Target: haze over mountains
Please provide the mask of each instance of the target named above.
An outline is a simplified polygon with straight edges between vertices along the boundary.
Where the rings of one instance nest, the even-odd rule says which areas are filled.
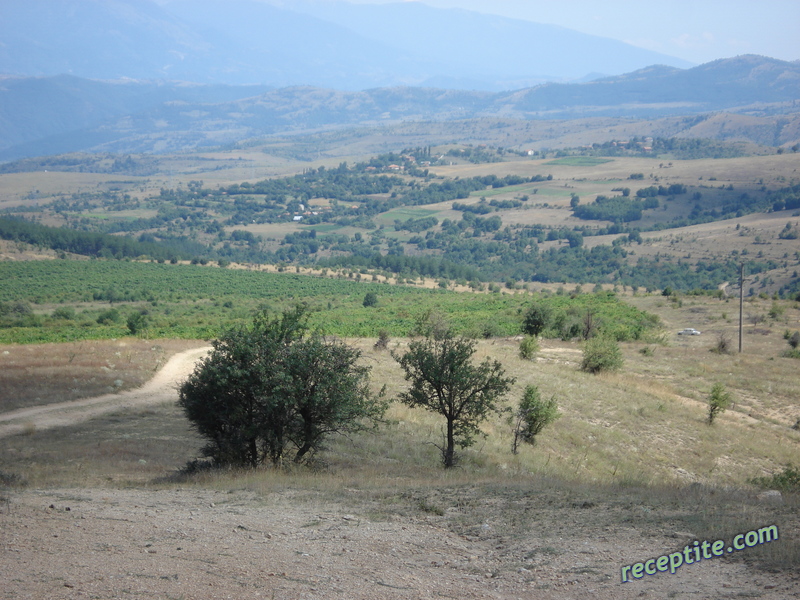
[[[160,5],[148,0],[4,0],[0,13],[0,73],[33,76],[66,74],[95,79],[164,79],[223,84],[308,85],[353,90],[400,85],[418,85],[494,91],[517,89],[550,80],[573,80],[593,74],[619,74],[654,64],[686,67],[693,66],[683,60],[642,49],[618,41],[579,33],[565,28],[459,10],[437,9],[417,2],[375,5],[299,0],[279,6],[253,0],[170,0]]]
[[[417,2],[376,5],[294,0],[281,6],[254,0],[162,0],[5,0],[0,8],[0,148],[0,160],[76,151],[151,152],[180,151],[236,142],[249,138],[357,125],[499,117],[517,119],[567,119],[597,117],[652,119],[725,110],[768,120],[752,124],[741,139],[778,145],[800,140],[794,116],[800,96],[800,63],[746,55],[698,66],[619,42],[552,26],[465,11],[436,9]],[[738,133],[722,126],[715,136],[735,140]]]

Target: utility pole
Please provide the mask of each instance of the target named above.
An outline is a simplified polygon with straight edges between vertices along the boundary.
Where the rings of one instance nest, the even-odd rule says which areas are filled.
[[[740,263],[739,274],[740,299],[739,312],[739,328],[738,349],[739,353],[742,353],[743,337],[743,293],[744,279],[743,275],[744,271],[744,262]]]

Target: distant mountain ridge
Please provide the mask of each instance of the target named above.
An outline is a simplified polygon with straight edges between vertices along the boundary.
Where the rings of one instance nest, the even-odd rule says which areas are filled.
[[[374,5],[296,0],[279,5],[251,0],[174,0],[158,3],[148,0],[3,0],[0,12],[0,73],[22,76],[48,76],[67,74],[94,79],[161,79],[232,85],[253,84],[281,87],[300,85],[356,90],[403,85],[432,85],[491,91],[518,89],[546,81],[579,79],[590,73],[623,73],[658,62],[684,68],[692,65],[685,61],[620,42],[559,27],[459,10],[438,9],[416,2]]]
[[[777,115],[800,112],[800,63],[748,55],[716,61],[686,70],[657,65],[619,76],[580,84],[546,84],[513,92],[497,93],[406,87],[382,88],[352,92],[305,86],[283,88],[207,86],[158,83],[109,83],[71,77],[0,79],[0,160],[81,150],[125,152],[177,151],[237,142],[249,138],[367,124],[377,125],[405,121],[439,121],[493,117],[521,119],[564,119],[592,117],[625,117],[645,119],[728,111],[749,115]],[[782,144],[795,140],[790,130],[768,135],[751,133],[748,137],[759,143]]]

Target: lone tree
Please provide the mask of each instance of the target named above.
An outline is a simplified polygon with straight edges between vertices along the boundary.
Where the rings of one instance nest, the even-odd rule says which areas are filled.
[[[712,425],[717,415],[725,411],[731,405],[731,397],[730,393],[726,391],[724,385],[718,382],[714,384],[708,398],[709,405],[709,409],[707,421],[709,425]]]
[[[368,292],[365,296],[362,303],[364,307],[373,307],[378,305],[378,295],[374,292]]]
[[[535,303],[526,312],[524,318],[522,328],[524,333],[535,336],[539,336],[541,332],[549,327],[552,319],[552,311],[550,307],[543,303]]]
[[[513,429],[512,454],[518,454],[519,443],[524,442],[534,446],[536,436],[547,426],[560,417],[556,400],[554,396],[547,400],[543,400],[536,385],[527,385],[517,410],[510,418]]]
[[[250,327],[229,330],[213,343],[213,349],[180,388],[179,404],[198,432],[208,441],[202,453],[218,464],[256,467],[268,460],[278,466],[290,448],[294,449],[294,461],[298,462],[318,448],[330,433],[356,431],[366,427],[368,421],[380,419],[386,404],[368,390],[369,367],[358,365],[360,351],[307,329],[305,308],[298,307],[272,319],[265,313],[258,315]]]
[[[455,445],[465,448],[470,446],[480,431],[480,424],[493,412],[499,412],[496,401],[508,391],[515,379],[504,376],[504,370],[499,362],[488,359],[477,365],[472,363],[476,342],[462,337],[456,337],[450,329],[430,332],[425,338],[412,341],[407,352],[401,356],[391,353],[405,371],[405,379],[411,382],[411,387],[399,396],[399,400],[411,407],[421,406],[444,417],[446,421],[445,445],[441,448],[443,464],[448,469],[456,464]]]

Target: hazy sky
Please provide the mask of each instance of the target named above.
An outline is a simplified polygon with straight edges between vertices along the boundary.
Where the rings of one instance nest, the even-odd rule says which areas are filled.
[[[698,63],[744,54],[760,54],[784,60],[800,60],[800,0],[512,0],[405,0],[416,1],[442,8],[459,8],[559,25],[583,32],[615,39]],[[399,0],[349,0],[358,3],[385,3]]]

